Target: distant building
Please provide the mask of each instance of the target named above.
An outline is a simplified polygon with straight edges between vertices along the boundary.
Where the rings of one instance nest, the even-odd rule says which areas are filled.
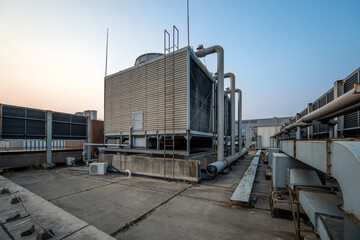
[[[95,110],[87,110],[83,112],[76,112],[75,114],[79,116],[90,116],[90,119],[93,120],[97,120],[97,111]]]
[[[264,148],[270,148],[270,137],[279,132],[281,126],[291,118],[289,117],[274,117],[272,118],[258,119],[242,120],[242,133],[244,146],[247,148],[253,147]],[[238,133],[238,126],[236,121],[235,128],[235,132],[237,136]]]

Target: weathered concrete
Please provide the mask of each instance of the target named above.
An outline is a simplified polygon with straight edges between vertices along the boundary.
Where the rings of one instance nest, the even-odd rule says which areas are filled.
[[[87,223],[77,218],[31,192],[1,176],[0,177],[0,185],[1,189],[6,188],[11,192],[0,195],[0,205],[2,209],[0,210],[1,219],[0,223],[2,229],[6,229],[8,237],[19,239],[21,238],[21,233],[34,226],[34,232],[29,235],[26,239],[35,239],[37,234],[45,228],[52,231],[57,239],[65,239],[75,233],[84,228],[89,226]],[[112,239],[112,238],[95,228],[91,228],[94,232],[93,236],[102,236],[102,239]],[[20,217],[6,222],[6,216],[13,216],[18,213],[20,213]],[[21,200],[19,203],[13,204],[8,200],[15,198],[15,197]],[[96,239],[98,238],[91,237],[86,239]],[[80,235],[78,239],[85,239]],[[2,211],[7,208],[7,211]],[[10,213],[12,209],[13,214]]]
[[[36,166],[40,166],[44,163],[46,163],[46,150],[37,150],[35,151],[24,151],[4,152],[0,152],[0,168],[14,168],[21,167]],[[82,160],[82,150],[52,150],[52,162],[56,164],[62,163],[66,163],[66,157],[75,157],[76,160]]]
[[[63,197],[75,194],[81,192],[86,191],[106,185],[110,183],[93,179],[87,179],[81,178],[72,177],[68,178],[54,180],[38,182],[35,184],[26,184],[23,186],[30,191],[41,196],[45,199],[49,201]]]
[[[173,162],[172,158],[166,158],[164,166],[164,158],[153,157],[142,155],[124,155],[108,154],[100,153],[99,160],[103,162],[107,162],[115,167],[121,171],[130,170],[132,173],[140,175],[165,178],[169,179],[188,180],[186,181],[198,182],[200,179],[200,162],[196,160],[189,160],[175,159]],[[164,173],[164,168],[165,166],[165,176]]]
[[[294,238],[292,221],[271,218],[268,204],[270,191],[270,181],[265,180],[265,174],[266,166],[260,161],[252,194],[257,200],[252,209],[245,209],[239,206],[231,205],[230,197],[250,163],[253,152],[250,152],[248,156],[231,166],[232,170],[227,174],[220,174],[213,180],[206,181],[193,185],[181,181],[175,182],[166,180],[135,176],[129,178],[119,174],[111,174],[103,176],[90,175],[86,171],[76,171],[76,168],[64,168],[45,172],[41,170],[39,176],[34,177],[33,172],[16,172],[10,175],[9,179],[14,179],[28,188],[33,187],[39,183],[41,178],[46,179],[48,183],[62,193],[69,191],[68,195],[59,198],[51,202],[83,220],[90,223],[94,226],[121,239],[241,239],[290,239]],[[77,181],[84,187],[77,192],[71,193]],[[40,190],[45,187],[45,184],[39,189],[39,194],[45,196],[48,192]],[[31,178],[36,179],[26,184],[26,174]],[[77,235],[72,234],[73,239],[77,239]],[[88,229],[86,226],[80,233]],[[70,184],[60,184],[66,181]]]
[[[76,194],[56,200],[52,201],[56,205],[95,226],[106,233],[111,234],[124,227],[130,222],[135,220],[139,217],[161,204],[172,196],[170,193],[161,192],[139,188],[131,187],[114,183],[109,185]]]
[[[270,212],[253,209],[232,209],[229,204],[216,203],[183,196],[177,196],[171,201],[157,209],[154,213],[134,227],[126,231],[120,232],[115,238],[120,239],[156,239],[231,239],[293,239],[293,235],[291,225],[288,220],[276,219],[270,219]]]

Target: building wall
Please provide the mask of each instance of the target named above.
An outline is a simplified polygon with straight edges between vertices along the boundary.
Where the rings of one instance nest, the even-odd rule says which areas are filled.
[[[276,134],[280,130],[280,126],[276,127],[277,126],[271,126],[269,127],[257,127],[257,135],[262,137],[262,148],[269,148],[270,146],[270,137]]]
[[[275,134],[270,134],[276,131],[276,125],[278,130],[281,128],[279,127],[290,119],[290,117],[272,117],[274,118],[242,120],[242,135],[245,142],[244,146],[247,148],[253,147],[257,147],[257,136],[262,136],[262,148],[266,148],[270,147],[270,137]],[[238,133],[238,126],[236,120],[235,130],[237,136]]]

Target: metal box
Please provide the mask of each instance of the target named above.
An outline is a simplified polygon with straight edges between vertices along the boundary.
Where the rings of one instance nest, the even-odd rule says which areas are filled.
[[[304,168],[309,169],[309,167],[305,164],[297,160],[282,153],[273,153],[273,157],[272,178],[273,189],[276,190],[287,188],[287,169],[290,168]]]
[[[101,162],[97,163],[91,163],[89,166],[89,174],[105,175],[107,172],[108,163],[106,162]]]
[[[271,166],[272,166],[273,162],[273,153],[279,153],[279,148],[268,148],[268,165]]]

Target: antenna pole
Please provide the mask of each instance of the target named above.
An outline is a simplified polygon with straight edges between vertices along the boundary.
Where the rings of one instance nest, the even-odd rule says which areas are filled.
[[[190,42],[189,27],[189,0],[187,0],[187,26],[188,40],[188,48],[190,46]]]
[[[108,54],[108,37],[109,29],[107,29],[106,45],[106,55],[105,70],[105,78],[107,75],[107,68]]]

